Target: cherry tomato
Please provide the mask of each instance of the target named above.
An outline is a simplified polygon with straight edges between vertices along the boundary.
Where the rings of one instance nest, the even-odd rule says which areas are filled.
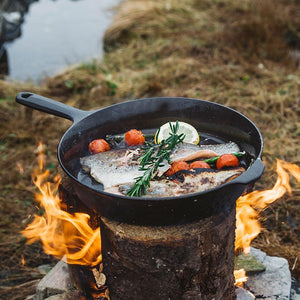
[[[239,161],[237,157],[232,154],[224,154],[220,156],[217,161],[216,164],[217,169],[221,169],[225,167],[235,167],[239,166]]]
[[[103,139],[95,139],[97,140],[93,140],[89,145],[89,151],[94,154],[110,150],[110,147],[108,143]]]
[[[124,136],[125,141],[128,146],[140,145],[144,144],[145,140],[145,138],[142,132],[135,129],[132,129],[125,133],[125,138]]]
[[[177,172],[181,170],[189,170],[190,168],[188,164],[189,163],[187,163],[183,161],[177,161],[172,164],[170,168],[166,173],[167,176],[170,176]]]
[[[209,164],[203,161],[195,161],[191,163],[190,166],[191,169],[200,168],[210,168]]]

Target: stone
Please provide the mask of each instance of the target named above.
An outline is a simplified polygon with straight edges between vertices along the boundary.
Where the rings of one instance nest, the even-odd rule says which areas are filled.
[[[65,262],[61,260],[54,267],[39,283],[36,290],[36,295],[35,300],[42,300],[54,295],[59,295],[64,293],[68,291],[74,290],[74,287],[71,281],[68,270],[68,266]]]
[[[292,285],[290,299],[293,300],[300,300],[300,283],[295,280],[297,279],[292,278]]]
[[[251,254],[258,259],[261,263],[265,265],[266,269],[264,272],[250,276],[248,278],[247,285],[252,293],[255,295],[256,299],[263,299],[274,300],[278,299],[282,300],[286,299],[289,300],[291,291],[291,274],[289,268],[288,262],[286,259],[279,257],[274,257],[268,256],[263,252],[255,248],[251,248]]]
[[[42,274],[45,275],[49,272],[50,272],[53,267],[51,264],[43,264],[45,265],[41,265],[37,267],[38,271]]]
[[[250,254],[246,254],[242,253],[235,257],[235,269],[237,269],[238,270],[243,268],[246,272],[247,276],[252,274],[256,274],[265,271],[266,267],[256,257]]]
[[[12,23],[17,25],[21,24],[23,20],[22,19],[22,14],[20,12],[16,11],[16,12],[3,13],[2,15],[6,20],[7,22]]]
[[[85,296],[79,291],[69,291],[69,292],[62,293],[64,294],[53,295],[45,299],[46,300],[87,300]]]
[[[237,300],[251,300],[255,299],[255,296],[253,294],[246,290],[242,288],[238,287],[237,286],[236,291]]]

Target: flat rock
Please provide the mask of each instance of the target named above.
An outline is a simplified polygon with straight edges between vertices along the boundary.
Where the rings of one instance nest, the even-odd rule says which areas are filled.
[[[54,265],[47,264],[43,264],[45,265],[41,265],[37,267],[37,268],[41,274],[45,275],[52,270],[53,266]]]
[[[300,283],[295,280],[297,279],[292,278],[292,283],[291,294],[291,298],[289,299],[294,300],[300,300]]]
[[[286,259],[279,257],[274,257],[268,256],[263,252],[255,248],[251,248],[251,254],[258,259],[261,263],[265,265],[266,269],[264,272],[258,274],[252,275],[248,277],[247,285],[252,293],[255,295],[256,299],[281,300],[290,299],[291,287],[291,274],[289,268],[288,262]]]
[[[46,300],[86,300],[86,298],[81,292],[77,291],[69,291],[64,293],[56,295],[53,295],[45,299]]]
[[[262,264],[260,260],[256,257],[250,254],[246,254],[242,253],[241,254],[235,257],[235,269],[237,269],[238,270],[243,268],[246,272],[247,276],[251,275],[252,274],[256,274],[265,271],[266,268],[264,264]]]
[[[245,289],[238,287],[237,286],[236,291],[237,300],[251,300],[255,299],[255,296],[251,293],[250,292],[245,290]]]
[[[39,283],[37,287],[36,292],[35,300],[42,300],[54,295],[59,295],[64,293],[75,289],[72,283],[69,275],[68,268],[67,264],[61,260],[54,267]]]

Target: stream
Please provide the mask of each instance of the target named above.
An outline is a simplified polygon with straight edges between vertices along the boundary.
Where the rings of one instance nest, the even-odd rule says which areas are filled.
[[[22,17],[22,22],[18,28],[20,31],[17,37],[13,37],[10,41],[4,41],[2,47],[6,52],[1,57],[7,61],[7,72],[10,79],[21,81],[31,81],[37,84],[47,76],[51,76],[74,64],[101,58],[103,51],[103,45],[102,41],[105,30],[107,29],[112,20],[113,12],[112,8],[118,4],[121,0],[40,0],[36,1],[29,1],[27,10]],[[8,16],[14,21],[13,17],[17,18],[16,12]]]

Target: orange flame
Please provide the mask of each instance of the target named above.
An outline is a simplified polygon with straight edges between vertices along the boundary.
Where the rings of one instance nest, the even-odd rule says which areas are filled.
[[[26,262],[26,261],[23,255],[21,255],[21,260],[22,266],[25,266]]]
[[[33,222],[27,226],[27,228],[21,233],[28,239],[28,243],[32,243],[39,239],[42,241],[44,250],[47,254],[53,255],[61,260],[64,256],[68,264],[74,264],[94,266],[100,263],[102,259],[101,248],[100,229],[93,230],[88,223],[90,218],[89,214],[79,213],[72,215],[61,209],[61,201],[57,194],[60,181],[59,175],[54,179],[54,183],[49,182],[48,179],[50,174],[49,170],[42,172],[44,161],[44,148],[41,143],[38,148],[38,154],[39,170],[33,176],[33,181],[40,192],[36,195],[36,199],[40,204],[40,206],[44,208],[45,212],[43,216],[35,215]]]
[[[24,169],[22,165],[18,162],[17,161],[16,166],[21,175],[25,174],[24,173]]]
[[[248,277],[246,275],[246,271],[244,269],[240,269],[238,270],[234,270],[235,284],[235,286],[242,287],[243,287],[244,281],[245,283],[248,279]]]
[[[45,158],[45,146],[41,143],[43,142],[39,142],[38,146],[34,152],[37,154],[37,160],[39,168],[42,171],[43,170]]]
[[[281,160],[277,160],[277,171],[278,177],[276,182],[272,189],[261,191],[255,191],[240,197],[237,201],[236,224],[236,231],[235,250],[242,249],[246,254],[250,252],[250,246],[251,242],[261,231],[261,225],[259,221],[259,213],[270,204],[282,197],[287,191],[290,195],[292,191],[289,181],[289,173],[299,181],[300,181],[300,167],[296,165]],[[235,284],[236,286],[243,287],[243,283],[247,281],[246,272],[244,269],[234,270]]]
[[[289,181],[289,173],[300,182],[300,167],[296,165],[281,160],[277,160],[277,171],[278,177],[276,182],[272,189],[261,191],[255,191],[240,197],[237,201],[236,226],[236,233],[235,250],[242,249],[245,253],[249,253],[251,241],[261,232],[261,225],[259,221],[259,213],[270,204],[282,197],[287,191],[290,195],[292,191]]]

